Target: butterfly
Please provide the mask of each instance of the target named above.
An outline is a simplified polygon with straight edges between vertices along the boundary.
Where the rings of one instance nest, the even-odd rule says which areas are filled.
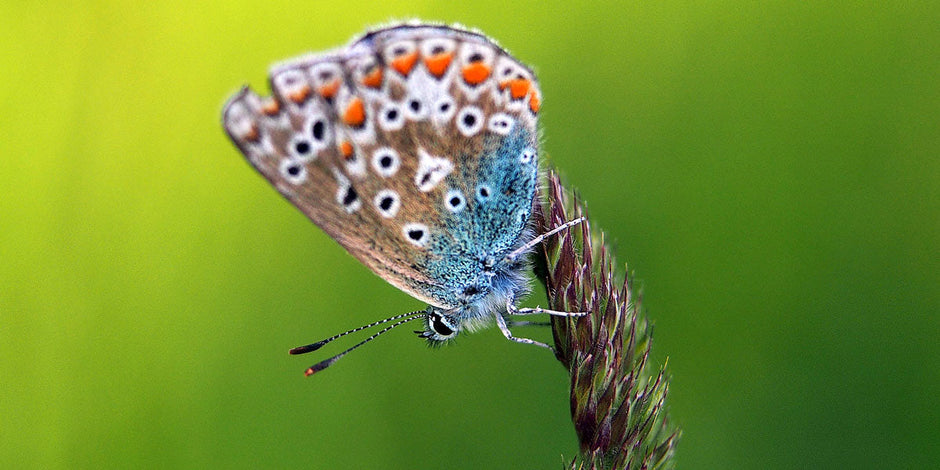
[[[427,309],[394,316],[290,351],[294,354],[309,353],[342,336],[386,323],[395,322],[360,343],[307,369],[307,376],[324,369],[354,349],[402,323],[424,319],[424,330],[415,333],[435,345],[494,321],[508,340],[551,348],[543,343],[511,334],[505,316],[530,314],[583,315],[515,305],[530,290],[525,255],[543,238],[580,222],[573,220],[537,237],[530,226],[536,201],[539,157],[538,115],[543,99],[533,72],[483,34],[458,28],[414,23],[373,30],[340,50],[287,61],[272,68],[269,81],[274,96],[261,97],[244,87],[226,103],[221,121],[228,135],[245,157],[282,195],[368,268],[396,287],[429,304]]]

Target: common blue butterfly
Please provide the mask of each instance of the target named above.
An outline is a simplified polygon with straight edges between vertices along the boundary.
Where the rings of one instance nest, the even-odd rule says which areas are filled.
[[[244,88],[229,100],[223,111],[223,127],[244,156],[279,192],[350,253],[385,280],[429,305],[425,310],[394,316],[294,350],[293,354],[307,353],[347,334],[389,322],[396,322],[351,348],[307,369],[307,375],[324,369],[351,350],[402,323],[424,318],[425,328],[418,335],[435,345],[494,320],[507,339],[550,348],[541,342],[512,336],[504,315],[543,313],[566,315],[582,314],[516,307],[516,300],[529,291],[525,254],[544,237],[581,221],[571,221],[538,238],[529,226],[536,200],[539,153],[537,119],[542,99],[534,73],[482,34],[452,27],[421,24],[405,24],[369,32],[345,48],[322,54],[305,56],[274,66],[269,77],[274,96],[263,98]]]

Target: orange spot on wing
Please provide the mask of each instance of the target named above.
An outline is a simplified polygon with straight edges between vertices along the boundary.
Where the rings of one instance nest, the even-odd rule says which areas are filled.
[[[411,53],[399,56],[392,60],[391,66],[403,76],[408,76],[413,68],[418,59],[418,52],[416,51],[411,52]]]
[[[295,103],[299,105],[304,103],[308,99],[312,92],[311,88],[306,84],[294,91],[293,91],[288,94],[288,98]]]
[[[529,106],[530,110],[534,113],[538,113],[541,104],[541,100],[538,92],[534,91],[531,95],[529,101]]]
[[[445,52],[426,58],[424,62],[428,70],[435,76],[439,78],[443,76],[450,64],[454,56],[454,52]]]
[[[520,78],[511,80],[509,84],[510,94],[513,99],[519,99],[524,98],[529,91],[531,87],[531,83],[528,79],[524,79]]]
[[[353,156],[354,149],[352,145],[349,141],[343,140],[340,145],[339,149],[344,159],[350,160]]]
[[[274,99],[268,98],[262,106],[261,109],[263,113],[269,116],[276,116],[280,111],[280,105],[278,101]]]
[[[334,97],[340,88],[341,82],[340,78],[335,78],[330,82],[319,87],[317,91],[322,97],[326,99],[330,99]]]
[[[253,142],[258,142],[260,139],[260,134],[257,127],[253,123],[248,130],[243,134],[243,138],[248,141]]]
[[[361,127],[365,121],[365,109],[362,100],[358,97],[353,97],[344,111],[342,118],[345,124],[355,127]]]
[[[475,62],[467,65],[463,68],[463,75],[464,81],[470,85],[474,86],[478,85],[488,78],[491,72],[490,67],[480,62]]]
[[[368,87],[376,89],[380,88],[382,84],[383,72],[382,67],[375,65],[372,69],[363,76],[361,80],[362,84]]]

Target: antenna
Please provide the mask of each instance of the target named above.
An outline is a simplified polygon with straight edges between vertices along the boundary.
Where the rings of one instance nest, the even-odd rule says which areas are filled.
[[[405,323],[424,317],[427,312],[422,310],[401,314],[365,325],[333,336],[315,343],[293,348],[288,353],[292,355],[297,355],[312,352],[337,339],[356,332],[379,325],[404,318],[404,319],[397,322],[381,330],[362,341],[342,352],[327,359],[317,363],[310,367],[305,371],[305,375],[308,376],[325,369],[337,361],[348,353],[369,342],[388,331]]]

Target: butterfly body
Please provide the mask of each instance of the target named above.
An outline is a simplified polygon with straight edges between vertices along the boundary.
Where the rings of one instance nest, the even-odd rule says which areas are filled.
[[[410,24],[372,31],[345,48],[326,54],[307,56],[273,67],[271,75],[272,98],[262,98],[245,88],[230,99],[223,112],[223,124],[230,137],[250,162],[278,191],[349,252],[384,279],[428,304],[424,337],[432,341],[446,340],[464,330],[494,319],[499,320],[528,289],[525,262],[516,255],[535,237],[529,226],[536,197],[538,162],[537,116],[542,99],[533,73],[483,35],[450,27]]]

